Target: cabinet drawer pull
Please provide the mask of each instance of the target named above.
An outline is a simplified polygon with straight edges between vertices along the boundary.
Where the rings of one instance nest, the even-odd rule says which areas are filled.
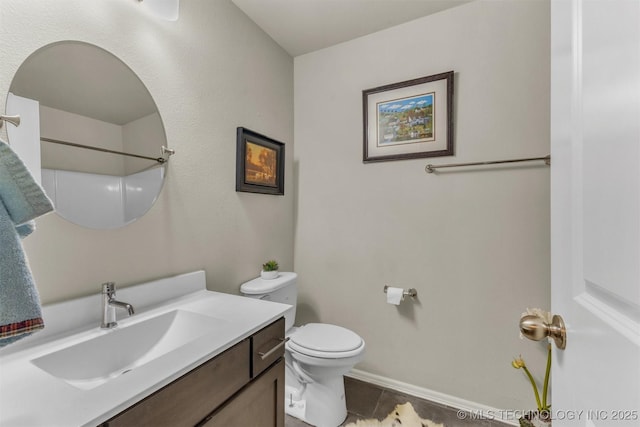
[[[289,339],[289,337],[285,338],[279,338],[280,342],[275,346],[273,348],[266,352],[258,352],[258,355],[262,358],[260,359],[264,360],[267,358],[272,354],[284,346]]]

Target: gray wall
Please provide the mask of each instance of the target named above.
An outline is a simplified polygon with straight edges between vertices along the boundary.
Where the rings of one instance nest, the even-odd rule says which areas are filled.
[[[535,372],[544,375],[543,351],[537,344],[519,339],[517,326],[520,314],[528,307],[549,308],[549,170],[545,165],[467,169],[426,175],[425,164],[505,159],[549,154],[549,3],[545,1],[485,1],[481,0],[345,43],[295,58],[295,168],[297,179],[295,265],[301,287],[299,323],[316,320],[347,326],[363,336],[368,346],[366,358],[357,368],[367,372],[494,407],[523,409],[535,407],[532,391],[522,372],[511,368],[511,359],[521,353]],[[455,70],[455,157],[362,164],[362,90],[451,70]],[[419,290],[418,302],[404,302],[399,308],[385,303],[384,284]]]
[[[81,0],[40,1],[2,0],[0,23],[0,105],[4,105],[13,75],[24,59],[43,45],[62,40],[79,40],[94,44],[110,51],[133,69],[149,89],[163,118],[170,147],[177,151],[170,161],[167,180],[159,199],[146,216],[132,224],[116,231],[96,231],[73,225],[52,214],[37,220],[37,232],[25,240],[25,247],[43,302],[49,303],[99,291],[101,282],[113,280],[121,286],[198,269],[206,269],[209,289],[235,293],[242,282],[258,275],[263,261],[277,258],[284,269],[293,269],[293,91],[293,60],[228,0],[191,0],[181,2],[178,22],[163,21],[145,13],[136,1],[100,0],[88,2]],[[287,157],[285,197],[235,193],[235,134],[237,126],[244,126],[287,143]]]

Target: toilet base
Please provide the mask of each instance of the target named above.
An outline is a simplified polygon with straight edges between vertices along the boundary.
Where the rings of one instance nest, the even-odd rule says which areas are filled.
[[[343,377],[339,376],[323,383],[310,383],[305,385],[303,389],[288,385],[285,388],[285,413],[301,420],[316,427],[337,427],[346,419],[347,415]]]
[[[298,419],[305,421],[306,404],[306,400],[300,398],[299,391],[294,388],[295,387],[287,386],[285,388],[285,413]]]

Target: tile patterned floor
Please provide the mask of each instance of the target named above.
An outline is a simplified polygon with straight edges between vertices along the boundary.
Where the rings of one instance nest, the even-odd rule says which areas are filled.
[[[374,418],[380,420],[384,419],[394,408],[398,404],[410,402],[420,416],[438,423],[443,423],[445,427],[469,427],[473,426],[484,427],[511,427],[507,424],[493,420],[470,420],[468,416],[464,419],[459,417],[457,409],[421,399],[354,379],[345,377],[345,391],[347,403],[348,416],[343,425],[353,422],[359,419]],[[309,425],[293,417],[286,416],[285,427],[309,427]]]

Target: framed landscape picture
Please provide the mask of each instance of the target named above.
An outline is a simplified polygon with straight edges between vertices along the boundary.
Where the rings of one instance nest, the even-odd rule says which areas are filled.
[[[373,162],[453,155],[453,71],[369,89],[363,91],[363,121],[364,127],[363,162]]]
[[[243,127],[237,127],[236,190],[236,191],[277,195],[284,195],[284,144]]]

